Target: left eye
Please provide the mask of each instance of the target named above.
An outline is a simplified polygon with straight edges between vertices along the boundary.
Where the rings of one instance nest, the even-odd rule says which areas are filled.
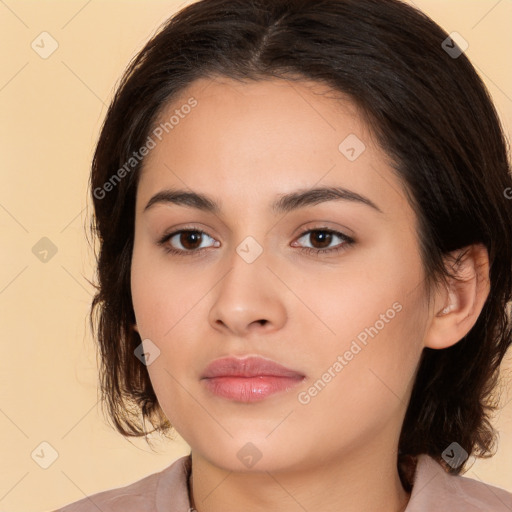
[[[298,238],[298,240],[305,239],[311,239],[312,243],[318,245],[311,247],[301,247],[302,250],[315,253],[328,253],[332,251],[338,251],[343,250],[345,246],[353,244],[354,240],[340,232],[329,229],[322,229],[318,228],[316,229],[312,229],[305,232]],[[338,239],[342,241],[333,247],[329,247],[332,242]]]

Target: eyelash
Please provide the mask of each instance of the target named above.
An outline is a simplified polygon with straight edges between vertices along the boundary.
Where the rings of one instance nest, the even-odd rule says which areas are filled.
[[[337,254],[342,252],[355,243],[354,239],[338,231],[327,228],[314,228],[303,231],[298,237],[298,239],[309,233],[319,232],[326,233],[342,238],[343,242],[337,246],[326,249],[319,249],[308,247],[301,247],[298,249],[307,254],[317,256],[331,254]],[[186,250],[176,249],[170,246],[167,242],[177,234],[186,233],[198,233],[213,238],[204,231],[192,228],[184,228],[165,235],[156,243],[160,246],[162,246],[166,253],[181,256],[201,256],[204,250],[211,248],[209,247],[200,249]]]

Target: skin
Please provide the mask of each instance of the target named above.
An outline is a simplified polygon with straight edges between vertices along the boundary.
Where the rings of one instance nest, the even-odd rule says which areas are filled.
[[[138,186],[131,280],[137,331],[161,350],[159,356],[147,368],[162,410],[192,449],[191,501],[198,512],[334,510],[387,512],[405,510],[409,497],[400,484],[396,463],[398,438],[423,347],[445,348],[459,341],[475,323],[489,290],[487,251],[474,245],[460,269],[467,281],[437,289],[429,307],[416,229],[416,217],[386,154],[380,148],[350,100],[327,95],[328,89],[316,83],[275,80],[241,83],[220,77],[197,80],[161,114],[164,121],[192,95],[199,103],[148,153]],[[305,375],[299,386],[255,403],[236,402],[211,394],[199,380],[204,369],[214,359],[229,356],[262,355]],[[284,194],[320,186],[340,186],[368,197],[382,212],[355,201],[332,200],[275,215],[269,204]],[[365,329],[373,325],[397,302],[402,308],[306,405],[297,396],[309,389]],[[216,214],[185,206],[161,202],[143,211],[151,196],[171,186],[209,195],[221,206]],[[157,242],[165,234],[187,228],[206,232],[199,244],[175,237],[166,244],[178,249],[205,247],[200,255],[172,255]],[[314,255],[301,251],[301,247],[332,248],[345,243],[337,237],[324,244],[307,229],[330,228],[356,240],[338,253]],[[352,162],[337,147],[350,134],[355,134],[367,148]],[[255,239],[263,252],[250,264],[235,251],[248,235]],[[250,469],[236,455],[250,441],[261,457]]]

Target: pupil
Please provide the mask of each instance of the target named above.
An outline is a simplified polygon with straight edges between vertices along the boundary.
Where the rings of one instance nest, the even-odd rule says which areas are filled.
[[[191,232],[186,232],[182,233],[180,239],[180,243],[186,248],[191,249],[198,248],[195,246],[200,246],[201,240],[201,235],[199,232],[193,231]],[[193,240],[192,244],[190,244],[188,242],[189,239],[195,240],[195,244]],[[189,246],[192,245],[192,247]]]
[[[314,238],[315,238],[319,239],[321,244],[324,243],[320,248],[324,248],[325,246],[329,246],[330,243],[332,238],[332,234],[322,231],[316,231],[318,232],[314,232]]]

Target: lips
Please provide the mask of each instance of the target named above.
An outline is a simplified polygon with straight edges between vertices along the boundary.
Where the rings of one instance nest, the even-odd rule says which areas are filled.
[[[233,401],[244,402],[260,401],[276,393],[288,391],[304,380],[305,376],[301,373],[283,366],[273,361],[259,357],[251,357],[240,359],[229,357],[216,360],[209,364],[201,377],[201,381],[210,393]]]

